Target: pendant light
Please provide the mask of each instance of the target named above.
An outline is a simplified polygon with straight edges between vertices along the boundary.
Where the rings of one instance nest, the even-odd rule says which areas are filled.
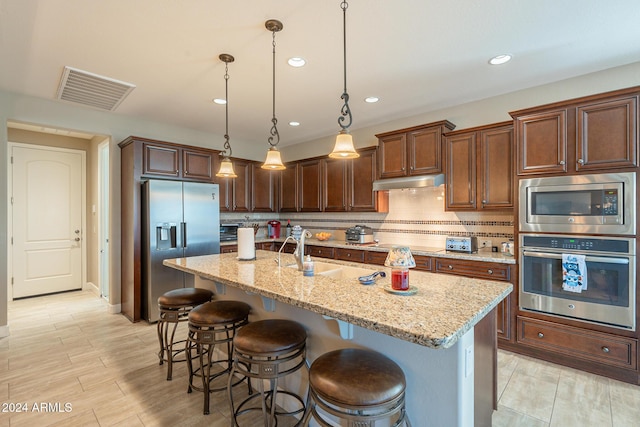
[[[280,21],[271,19],[265,22],[265,27],[272,32],[273,60],[273,104],[272,102],[273,108],[272,126],[270,132],[271,136],[267,139],[270,146],[265,162],[260,168],[271,170],[282,170],[286,169],[282,162],[280,153],[277,148],[280,139],[278,130],[277,129],[277,121],[275,111],[275,101],[276,97],[275,88],[275,46],[276,48],[275,38],[276,32],[283,30],[283,25]]]
[[[343,49],[344,91],[341,97],[344,101],[344,105],[341,109],[341,114],[338,119],[338,123],[342,129],[337,136],[333,151],[329,154],[329,158],[350,159],[360,157],[354,147],[352,137],[348,130],[352,122],[352,114],[348,103],[349,97],[347,90],[346,52],[346,11],[348,4],[345,0],[340,3],[343,13]]]
[[[225,134],[224,151],[219,154],[224,157],[221,162],[219,171],[216,174],[217,177],[232,178],[236,178],[237,176],[234,170],[230,157],[232,154],[231,146],[229,142],[228,121],[228,106],[229,102],[228,97],[228,82],[229,78],[228,71],[228,64],[234,61],[234,56],[227,54],[220,54],[219,59],[225,63],[225,73],[224,77],[225,81]]]

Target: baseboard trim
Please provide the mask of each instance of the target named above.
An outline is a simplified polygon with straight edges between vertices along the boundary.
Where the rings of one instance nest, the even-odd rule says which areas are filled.
[[[110,314],[116,314],[121,313],[121,304],[108,304],[108,309],[107,309]]]
[[[83,290],[88,290],[97,295],[98,296],[100,296],[100,291],[98,287],[95,284],[91,282],[86,282],[84,287],[83,285]]]

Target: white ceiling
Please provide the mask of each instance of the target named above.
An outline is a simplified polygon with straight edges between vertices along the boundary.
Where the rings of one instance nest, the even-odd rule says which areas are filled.
[[[272,114],[272,35],[263,25],[268,18],[283,21],[284,29],[276,35],[276,112],[282,147],[336,133],[343,86],[342,61],[342,13],[339,0],[91,0],[0,0],[0,89],[54,100],[64,65],[137,85],[114,113],[169,123],[216,134],[224,134],[224,107],[211,103],[214,97],[224,98],[224,65],[217,56],[228,52],[237,60],[229,66],[229,131],[232,138],[266,145]],[[640,61],[640,2],[636,0],[350,0],[347,15],[347,43],[348,89],[354,129],[617,66]],[[500,53],[512,53],[513,61],[501,66],[488,66],[488,58]],[[305,57],[307,65],[297,70],[287,65],[286,59],[295,56]],[[380,97],[378,104],[366,104],[363,99],[371,94]],[[286,123],[298,120],[302,125],[294,129]]]

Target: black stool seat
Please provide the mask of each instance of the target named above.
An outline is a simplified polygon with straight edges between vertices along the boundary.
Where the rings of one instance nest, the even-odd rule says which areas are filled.
[[[228,383],[228,393],[232,423],[234,427],[242,425],[238,420],[248,413],[255,411],[262,413],[264,427],[274,427],[278,426],[278,418],[304,416],[305,404],[302,395],[306,387],[300,392],[301,384],[296,385],[296,380],[286,383],[286,390],[279,386],[279,379],[292,374],[303,368],[307,368],[306,359],[306,332],[303,326],[296,322],[285,319],[267,319],[250,323],[239,330],[235,335],[231,376],[237,375],[256,380],[259,393],[249,395],[236,404],[233,394],[231,379]],[[278,399],[287,401],[288,405],[279,406]],[[296,427],[303,420],[296,420]],[[268,389],[265,389],[265,382],[268,382]]]
[[[189,378],[188,392],[191,393],[193,389],[204,392],[204,415],[209,414],[209,408],[210,392],[227,390],[227,380],[222,382],[217,386],[213,383],[224,377],[231,372],[233,349],[233,339],[238,330],[248,323],[248,317],[252,307],[241,301],[223,300],[207,302],[192,309],[188,315],[188,324],[189,330],[186,347]],[[226,354],[220,352],[214,360],[214,350],[217,345],[226,345]],[[201,379],[202,387],[195,385],[194,380],[197,376]],[[242,383],[242,378],[234,382],[229,378],[233,386]],[[248,391],[252,393],[251,385],[247,379]],[[216,364],[220,369],[211,371]],[[197,367],[193,366],[193,360],[197,360]]]
[[[185,306],[194,306],[202,304],[209,301],[213,298],[213,292],[207,289],[195,288],[180,288],[165,293],[158,298],[158,306],[166,308],[177,308]]]
[[[195,307],[211,300],[214,295],[212,291],[206,289],[196,288],[180,288],[166,292],[158,298],[159,320],[157,324],[157,333],[159,342],[160,350],[158,354],[160,366],[166,361],[168,362],[167,373],[167,381],[172,379],[173,366],[174,362],[181,362],[187,360],[183,358],[176,358],[184,351],[184,347],[177,345],[187,340],[181,339],[175,340],[176,331],[179,323],[187,321],[189,312]]]
[[[400,367],[394,362],[380,353],[358,349],[344,349],[330,352],[322,355],[314,361],[310,370],[310,384],[318,394],[325,400],[354,406],[361,406],[380,405],[392,400],[404,392],[406,386],[404,374]]]
[[[325,427],[331,425],[326,416],[337,418],[345,422],[350,426],[375,426],[377,421],[384,420],[386,425],[411,427],[411,424],[405,410],[406,379],[402,370],[394,361],[379,353],[371,350],[348,348],[329,352],[322,355],[313,362],[309,371],[309,395],[308,406],[302,425],[308,427],[311,417]]]
[[[249,315],[251,308],[248,304],[238,301],[213,301],[202,304],[191,310],[188,317],[189,323],[198,326],[205,326],[214,324],[235,322],[244,319]]]
[[[242,353],[258,354],[268,353],[271,357],[289,352],[305,343],[307,335],[305,329],[298,323],[283,319],[268,319],[249,324],[240,330],[236,335],[234,342],[235,348]]]

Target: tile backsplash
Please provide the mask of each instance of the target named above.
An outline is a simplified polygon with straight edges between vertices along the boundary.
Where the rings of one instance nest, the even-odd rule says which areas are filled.
[[[314,233],[321,231],[333,232],[332,240],[344,241],[344,229],[357,224],[367,225],[373,229],[375,239],[384,244],[403,244],[415,246],[444,247],[446,236],[476,236],[480,240],[491,240],[494,247],[504,240],[512,239],[514,233],[513,216],[512,212],[444,212],[444,187],[397,190],[389,190],[389,213],[282,213],[278,214],[250,213],[245,215],[234,213],[221,213],[221,220],[227,222],[239,222],[260,223],[260,228],[257,238],[265,237],[267,233],[266,222],[274,219],[282,222],[282,234],[289,218],[292,225],[298,224]]]

